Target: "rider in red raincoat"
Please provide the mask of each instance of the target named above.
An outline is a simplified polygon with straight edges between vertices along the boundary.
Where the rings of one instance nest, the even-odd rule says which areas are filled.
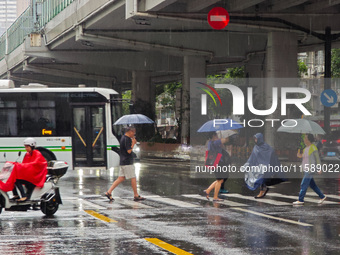
[[[21,202],[26,201],[32,193],[35,186],[42,188],[46,180],[47,168],[47,162],[41,153],[37,150],[35,150],[36,142],[34,138],[27,138],[24,142],[25,148],[27,152],[22,162],[23,163],[14,163],[14,167],[10,176],[6,183],[0,181],[0,189],[6,192],[13,190],[14,198],[12,199],[18,199],[19,197],[17,192],[14,186],[15,183],[22,195],[22,198],[17,201]],[[22,186],[23,183],[28,190],[26,194]]]

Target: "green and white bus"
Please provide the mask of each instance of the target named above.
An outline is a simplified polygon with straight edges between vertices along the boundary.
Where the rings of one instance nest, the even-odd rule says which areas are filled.
[[[93,88],[81,86],[77,87],[49,87],[39,84],[31,84],[15,88],[13,82],[9,80],[0,80],[0,161],[8,160],[15,161],[20,150],[24,151],[23,140],[27,137],[35,137],[37,145],[46,148],[52,152],[58,160],[66,161],[72,169],[88,168],[95,169],[107,169],[119,165],[119,156],[114,150],[120,145],[116,135],[120,134],[119,126],[112,125],[121,115],[121,104],[118,93],[112,89],[93,87]]]

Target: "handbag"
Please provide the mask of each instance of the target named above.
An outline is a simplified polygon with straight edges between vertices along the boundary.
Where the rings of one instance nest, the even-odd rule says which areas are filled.
[[[217,152],[213,150],[209,150],[209,152],[207,149],[205,159],[205,166],[212,166],[216,167],[218,164],[222,156],[222,154],[221,153],[217,153]]]

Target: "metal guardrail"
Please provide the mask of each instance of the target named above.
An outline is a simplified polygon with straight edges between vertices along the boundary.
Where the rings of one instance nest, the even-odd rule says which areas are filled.
[[[34,24],[33,23],[33,18],[31,14],[30,13],[30,8],[27,8],[17,19],[7,30],[8,50],[7,48],[8,54],[12,52],[19,46],[24,42],[24,38],[33,31]]]
[[[0,38],[0,60],[1,60],[5,57],[6,51],[6,31]]]
[[[10,53],[14,51],[17,47],[21,45],[24,41],[25,36],[26,36],[32,32],[34,27],[32,14],[31,9],[29,6],[16,20],[7,30],[0,38],[0,60],[2,60],[5,56],[5,55]]]
[[[24,42],[25,37],[35,31],[40,31],[46,24],[67,7],[76,0],[32,0],[30,5],[16,20],[7,30],[0,38],[0,61],[4,58],[6,54],[10,54],[12,52]]]
[[[57,15],[73,2],[76,0],[44,0],[42,1],[41,2],[41,15],[39,18],[39,23],[41,29],[44,26]]]

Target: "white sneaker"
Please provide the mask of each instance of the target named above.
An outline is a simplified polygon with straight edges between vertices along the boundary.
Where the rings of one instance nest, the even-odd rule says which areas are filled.
[[[318,204],[322,204],[326,199],[326,195],[325,197],[319,200],[318,203]]]
[[[292,205],[303,205],[305,203],[300,201],[296,201],[292,203],[294,204]]]

